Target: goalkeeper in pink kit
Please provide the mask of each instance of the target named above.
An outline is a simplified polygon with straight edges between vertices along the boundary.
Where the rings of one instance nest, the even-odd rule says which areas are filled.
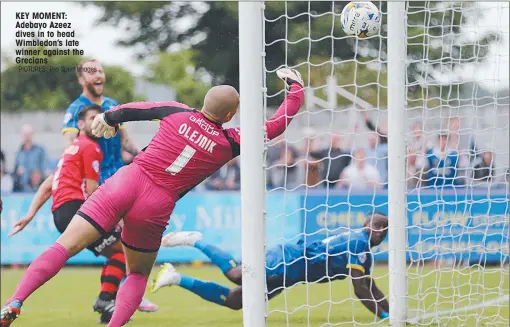
[[[128,275],[118,293],[114,313],[108,327],[123,326],[135,312],[144,295],[148,278],[155,261],[161,242],[162,236],[176,202],[189,191],[233,158],[240,154],[240,130],[236,128],[223,128],[222,124],[230,121],[237,111],[239,104],[239,94],[233,87],[224,85],[211,88],[205,97],[202,110],[198,111],[178,102],[140,102],[121,105],[97,116],[92,126],[95,137],[113,137],[120,122],[160,120],[160,128],[148,146],[140,152],[131,165],[122,168],[87,199],[64,232],[55,243],[35,260],[27,269],[15,292],[1,312],[1,327],[7,327],[19,316],[22,304],[33,292],[58,273],[68,259],[79,252],[115,226],[123,216],[124,224],[121,237],[125,252]],[[304,100],[303,83],[298,71],[290,69],[281,69],[276,73],[291,88],[288,95],[275,114],[266,124],[267,138],[272,139],[283,133],[287,126],[298,111]]]

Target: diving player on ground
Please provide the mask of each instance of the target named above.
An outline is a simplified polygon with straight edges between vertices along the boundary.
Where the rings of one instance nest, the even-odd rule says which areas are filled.
[[[379,245],[384,239],[387,233],[388,221],[385,215],[377,212],[367,216],[363,229],[345,232],[305,246],[301,241],[296,244],[289,243],[284,245],[280,245],[268,250],[266,254],[266,272],[268,295],[269,299],[281,293],[283,289],[300,283],[313,282],[324,283],[336,280],[342,280],[350,276],[354,287],[355,294],[370,311],[382,319],[388,318],[389,310],[389,305],[384,295],[376,286],[374,281],[370,276],[372,260],[371,248]],[[177,232],[169,234],[163,238],[162,244],[167,247],[180,246],[192,246],[198,249],[211,259],[212,263],[219,267],[227,278],[238,286],[232,289],[213,282],[199,280],[192,277],[180,274],[169,264],[165,264],[153,283],[152,288],[153,293],[164,286],[177,285],[194,293],[206,300],[236,310],[242,309],[242,267],[227,253],[201,240],[202,236],[200,232]]]
[[[68,108],[65,115],[62,133],[64,137],[65,148],[72,144],[79,131],[77,123],[78,119],[78,114],[83,107],[94,104],[100,105],[105,112],[119,104],[113,99],[103,95],[106,78],[103,67],[100,62],[94,59],[89,59],[81,62],[76,68],[76,73],[78,81],[82,88],[82,93]],[[118,134],[111,138],[99,138],[98,143],[103,153],[103,159],[101,163],[100,185],[109,178],[124,165],[121,152],[123,150],[134,156],[138,155],[138,150],[121,124],[119,124],[120,129]],[[105,308],[111,308],[114,299],[104,293],[96,301],[94,305],[94,310],[101,313],[101,321],[105,323],[109,321],[112,311]],[[116,265],[115,261],[108,261],[101,275],[101,280],[111,280],[113,276],[110,273]],[[157,305],[144,298],[140,304],[138,310],[146,312],[152,312],[158,309]],[[121,261],[126,262],[123,258]]]
[[[159,130],[150,143],[135,159],[133,163],[120,169],[113,177],[108,179],[82,206],[60,238],[28,267],[14,294],[1,312],[2,327],[8,326],[20,313],[22,304],[31,294],[60,271],[68,259],[96,240],[107,231],[112,229],[122,218],[124,222],[121,238],[126,256],[128,275],[117,296],[113,315],[108,327],[119,327],[124,325],[134,313],[143,296],[149,276],[158,252],[165,229],[176,202],[189,191],[232,159],[240,154],[240,130],[236,128],[223,128],[223,124],[231,120],[239,107],[239,94],[232,86],[222,85],[211,88],[206,95],[202,110],[198,111],[173,101],[156,103],[144,102],[124,104],[97,116],[92,127],[94,136],[111,137],[115,135],[118,124],[129,121],[160,120]],[[266,124],[267,138],[272,139],[284,132],[288,124],[297,113],[304,100],[303,83],[299,72],[289,69],[281,69],[276,74],[290,86],[290,92],[275,114]],[[262,110],[262,108],[247,108],[244,110]]]

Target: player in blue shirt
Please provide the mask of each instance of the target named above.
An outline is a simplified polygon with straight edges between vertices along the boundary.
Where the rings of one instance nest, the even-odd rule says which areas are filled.
[[[350,276],[357,296],[370,311],[382,319],[387,319],[389,312],[389,305],[384,295],[376,286],[370,274],[373,261],[371,248],[379,245],[386,238],[388,223],[387,216],[377,212],[367,216],[363,228],[338,234],[320,241],[313,242],[307,246],[301,241],[296,244],[289,244],[279,245],[267,251],[266,256],[266,273],[268,297],[270,299],[282,292],[284,288],[301,283],[312,282],[325,283],[335,280],[342,280]],[[230,255],[214,246],[203,242],[201,233],[195,232],[177,232],[166,235],[162,242],[163,246],[171,247],[185,245],[194,247],[200,250],[211,259],[212,263],[219,267],[227,278],[238,286],[232,289],[213,282],[205,282],[192,277],[180,274],[169,264],[165,264],[151,286],[153,293],[164,286],[178,285],[196,294],[206,300],[236,310],[242,309],[242,288],[241,284],[242,272],[241,265]]]
[[[103,67],[100,62],[94,59],[89,59],[81,62],[76,69],[76,74],[79,82],[82,87],[82,93],[68,108],[64,117],[62,133],[64,137],[65,148],[71,145],[77,136],[79,131],[78,124],[78,113],[86,106],[93,104],[98,104],[106,111],[118,105],[117,101],[103,95],[106,77]],[[123,166],[122,151],[130,153],[134,157],[140,152],[129,137],[126,130],[120,125],[120,129],[116,136],[108,139],[103,138],[99,139],[98,143],[103,153],[103,159],[101,163],[101,167],[99,184],[101,184]],[[94,305],[94,310],[101,312],[101,322],[106,323],[110,320],[113,310],[114,299],[109,298],[108,294],[102,292]],[[101,282],[111,280],[113,283],[113,276],[107,273],[123,263],[112,260],[108,260],[102,273]],[[158,307],[145,298],[139,306],[139,310],[149,312],[156,311]],[[116,281],[112,284],[118,284]]]
[[[79,131],[77,123],[78,121],[78,112],[85,106],[96,104],[101,105],[105,112],[118,104],[114,99],[104,96],[103,95],[105,79],[105,74],[102,65],[96,60],[92,59],[82,62],[77,68],[77,74],[78,80],[83,89],[82,94],[67,108],[63,124],[63,128],[62,132],[64,136],[65,148],[72,144]],[[104,158],[101,164],[101,174],[100,185],[124,165],[122,158],[122,149],[135,157],[139,152],[136,146],[129,137],[126,131],[122,125],[119,132],[116,136],[109,139],[101,138],[98,143],[103,151]]]
[[[460,184],[460,177],[458,173],[459,163],[459,156],[457,152],[447,148],[448,144],[448,134],[445,132],[441,132],[438,137],[439,147],[430,149],[426,153],[424,171],[428,174],[427,181],[427,186],[431,186],[435,187],[442,186],[451,186]]]

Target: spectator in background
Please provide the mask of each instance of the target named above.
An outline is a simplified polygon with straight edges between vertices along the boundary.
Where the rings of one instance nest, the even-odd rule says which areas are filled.
[[[12,177],[6,170],[5,156],[3,152],[4,151],[0,151],[0,169],[1,179],[0,184],[2,193],[3,192],[12,192],[14,183]]]
[[[307,159],[310,152],[314,152],[319,150],[320,143],[320,139],[317,134],[314,128],[310,127],[306,127],[302,129],[302,132],[305,136],[304,140],[301,142],[301,146],[299,146],[297,150],[298,152],[297,159]]]
[[[489,151],[485,151],[482,155],[482,159],[481,162],[474,166],[473,177],[473,184],[479,184],[483,183],[484,184],[490,183],[494,180],[495,170],[493,157],[493,153]]]
[[[425,164],[425,155],[428,150],[434,147],[433,142],[424,133],[422,122],[415,122],[411,128],[411,138],[409,142],[407,162],[407,185],[409,189],[420,188],[424,183],[424,179],[426,176],[423,171]]]
[[[304,168],[305,182],[308,187],[314,187],[320,185],[321,178],[320,177],[320,168],[322,165],[322,161],[316,160],[309,155],[310,152],[316,152],[320,150],[318,137],[307,137],[304,141],[298,152],[298,160],[305,159]]]
[[[423,126],[421,122],[417,122],[412,125],[411,131],[411,137],[409,151],[418,155],[421,154],[425,154],[426,151],[434,146],[429,137],[425,135],[423,130]]]
[[[461,122],[460,117],[450,117],[448,121],[449,140],[448,145],[451,149],[462,150],[469,148],[469,136],[465,137],[465,135],[461,135],[460,131],[461,129]]]
[[[205,188],[208,190],[240,190],[240,169],[238,163],[236,159],[231,159],[227,164],[223,166],[217,171],[208,178],[205,182]]]
[[[418,153],[410,148],[408,148],[407,167],[407,185],[408,189],[413,189],[420,188],[424,180],[423,175],[423,153]]]
[[[380,175],[380,183],[387,183],[388,167],[388,147],[387,143],[379,144],[380,138],[376,132],[369,132],[367,137],[368,141],[367,158],[367,162],[368,164],[376,167]]]
[[[56,169],[58,165],[59,159],[52,158],[48,158],[46,162],[46,168],[43,175],[46,176],[48,176],[52,174]]]
[[[311,160],[320,160],[320,177],[321,181],[325,181],[325,187],[333,187],[337,184],[339,176],[341,175],[343,171],[351,162],[351,156],[350,151],[347,151],[342,148],[342,139],[339,135],[333,134],[331,137],[331,147],[322,150],[310,152]]]
[[[16,155],[14,171],[14,191],[22,191],[31,187],[32,172],[37,171],[34,175],[41,174],[45,171],[46,165],[46,156],[44,148],[38,145],[33,143],[33,128],[29,125],[24,125],[21,130],[22,138],[22,144]],[[40,179],[44,179],[43,175]]]
[[[444,131],[438,135],[438,146],[428,150],[426,154],[426,159],[424,163],[424,170],[427,174],[428,177],[426,181],[426,185],[435,187],[442,186],[450,186],[462,184],[461,179],[457,174],[459,162],[459,155],[457,151],[448,149],[448,132]]]
[[[289,147],[287,150],[280,153],[280,158],[270,166],[268,166],[268,183],[270,188],[277,188],[294,189],[303,184],[304,180],[302,165],[296,160],[297,152],[293,147]]]
[[[380,175],[376,167],[367,163],[366,160],[366,151],[362,148],[358,148],[354,150],[354,162],[352,163],[344,169],[337,184],[337,187],[349,187],[354,189],[373,188],[380,188],[381,184]]]
[[[36,192],[40,185],[42,184],[43,180],[43,176],[42,172],[36,169],[33,169],[30,176],[30,183],[28,186],[25,190],[25,191],[32,192]]]
[[[476,148],[476,140],[473,135],[469,134],[461,134],[461,119],[458,117],[450,117],[448,121],[448,128],[449,134],[448,143],[448,147],[452,149],[456,150],[459,156],[459,167],[463,168],[467,168],[468,166],[472,165],[477,157]],[[458,171],[458,175],[461,176],[461,175]]]
[[[282,153],[286,151],[287,145],[284,134],[281,134],[276,138],[271,141],[270,142],[267,149],[266,156],[268,166],[270,166],[280,159]]]
[[[366,127],[372,132],[376,132],[379,137],[379,144],[386,144],[388,143],[387,134],[387,122],[375,125],[370,119],[366,111],[361,111],[362,118],[364,119]]]

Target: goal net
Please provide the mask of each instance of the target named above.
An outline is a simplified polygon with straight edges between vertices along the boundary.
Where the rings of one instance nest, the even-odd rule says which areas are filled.
[[[285,66],[301,71],[306,87],[306,103],[282,136],[265,144],[266,210],[266,230],[265,249],[301,242],[306,245],[340,233],[361,229],[366,213],[380,212],[388,213],[388,194],[397,183],[406,183],[406,242],[396,253],[405,253],[405,276],[392,274],[387,239],[373,251],[372,279],[387,298],[403,296],[406,308],[390,308],[390,312],[405,309],[407,321],[417,325],[462,326],[509,326],[508,214],[509,186],[508,3],[444,2],[409,2],[405,4],[406,29],[402,40],[406,47],[405,105],[400,118],[404,125],[405,159],[398,168],[406,171],[405,180],[391,180],[388,175],[388,160],[398,153],[388,135],[388,122],[400,108],[388,108],[388,59],[387,41],[393,37],[388,31],[387,2],[373,2],[380,10],[382,24],[379,35],[363,40],[348,36],[342,31],[340,13],[347,2],[281,2],[265,2],[263,19],[265,119],[269,119],[286,94],[284,86],[275,77],[275,70]],[[368,311],[356,297],[350,278],[342,280],[330,270],[320,279],[276,288],[266,287],[266,299],[279,294],[266,303],[267,326],[371,326],[375,323],[387,325]],[[403,294],[390,294],[390,282],[403,284]],[[293,261],[285,264],[289,271]],[[303,259],[310,261],[303,251]]]

